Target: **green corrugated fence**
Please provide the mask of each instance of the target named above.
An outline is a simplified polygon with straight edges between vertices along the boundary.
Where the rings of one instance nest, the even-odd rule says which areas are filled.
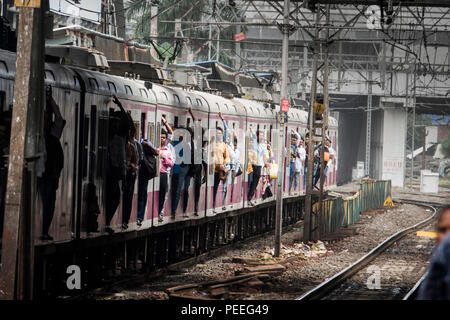
[[[391,196],[391,181],[363,179],[360,185],[360,189],[355,195],[345,198],[339,197],[332,199],[323,200],[323,208],[321,228],[321,235],[325,235],[333,232],[337,230],[341,227],[345,227],[354,223],[359,219],[361,212],[381,207],[388,196]],[[317,220],[318,203],[313,206],[314,217],[313,215],[313,225],[316,225],[315,221]]]

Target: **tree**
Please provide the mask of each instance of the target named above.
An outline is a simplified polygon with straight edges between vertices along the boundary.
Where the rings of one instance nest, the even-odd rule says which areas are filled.
[[[160,51],[164,52],[170,46],[175,47],[175,23],[166,23],[161,21],[174,21],[177,19],[184,21],[217,21],[217,26],[212,26],[212,33],[213,39],[218,27],[221,27],[220,39],[232,40],[236,27],[224,26],[220,26],[220,21],[236,21],[236,14],[233,7],[228,5],[228,1],[222,0],[216,0],[216,11],[208,6],[208,0],[160,0],[158,6],[160,14],[158,16],[158,35],[159,39],[158,44],[165,48]],[[127,20],[135,19],[136,23],[134,31],[134,38],[139,39],[140,43],[150,44],[151,40],[147,37],[150,35],[151,16],[151,10],[152,2],[149,0],[129,0],[126,5],[127,9]],[[182,22],[181,28],[191,50],[198,53],[196,60],[206,60],[208,55],[207,45],[207,41],[198,39],[207,39],[209,36],[209,26],[192,24],[188,22]],[[230,57],[220,50],[219,57],[219,61],[231,65],[232,61],[232,57]],[[222,48],[233,49],[234,43],[227,43],[221,42],[220,47]],[[214,49],[216,42],[212,41]],[[153,0],[153,6],[157,1]],[[216,54],[215,49],[212,54]]]
[[[446,139],[442,141],[441,146],[441,150],[445,158],[450,158],[450,134],[449,134]]]

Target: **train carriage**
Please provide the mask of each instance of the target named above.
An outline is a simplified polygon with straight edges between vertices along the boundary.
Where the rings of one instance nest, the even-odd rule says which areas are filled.
[[[61,141],[63,147],[65,162],[57,194],[56,208],[50,232],[54,237],[54,241],[40,241],[42,214],[41,203],[37,200],[36,227],[36,244],[43,245],[60,242],[69,242],[74,238],[86,238],[104,236],[105,216],[104,203],[105,174],[108,146],[109,109],[119,110],[112,101],[112,95],[117,95],[126,110],[130,112],[136,128],[136,139],[149,139],[157,148],[160,143],[161,119],[163,115],[177,132],[173,140],[178,143],[181,137],[189,139],[181,128],[193,128],[193,122],[188,112],[190,106],[206,132],[203,138],[207,140],[210,155],[214,134],[208,130],[223,126],[217,113],[221,112],[229,127],[237,133],[243,174],[235,179],[231,198],[231,178],[227,182],[228,189],[226,202],[222,204],[223,184],[218,187],[216,208],[218,215],[247,208],[248,172],[249,131],[263,130],[266,134],[266,140],[272,144],[273,160],[278,161],[278,135],[276,114],[280,107],[271,108],[267,103],[238,98],[229,99],[218,95],[175,87],[170,87],[77,68],[52,64],[45,64],[46,84],[53,86],[53,95],[66,122]],[[135,223],[137,214],[137,181],[134,190],[132,211],[128,231],[153,229],[169,223],[209,217],[213,216],[212,202],[214,183],[214,164],[209,158],[206,183],[201,186],[198,217],[193,216],[194,198],[193,179],[190,183],[187,213],[190,219],[182,218],[183,193],[181,193],[175,220],[167,219],[162,224],[157,221],[159,182],[158,176],[149,182],[147,207],[142,227],[138,229]],[[15,53],[0,51],[0,98],[2,110],[7,110],[13,99]],[[286,148],[290,145],[290,133],[293,128],[303,136],[307,129],[307,112],[291,108],[286,129]],[[94,191],[100,209],[98,233],[89,233],[88,222],[90,215],[87,208],[88,196],[87,188],[90,184],[95,186]],[[272,197],[262,200],[265,185],[261,179],[254,198],[257,205],[274,201],[277,193],[277,180],[272,181]],[[330,117],[328,134],[337,153],[337,121]],[[110,225],[118,232],[122,223],[122,204],[120,204]],[[336,165],[328,170],[327,185],[335,185],[337,176]],[[284,197],[289,197],[289,162],[286,160]],[[170,216],[173,190],[170,189],[164,215]],[[300,196],[305,192],[301,178],[300,185],[291,197]]]

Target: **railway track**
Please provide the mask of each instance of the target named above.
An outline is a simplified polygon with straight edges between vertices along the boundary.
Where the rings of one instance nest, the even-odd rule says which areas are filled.
[[[369,299],[373,300],[412,299],[416,294],[423,277],[417,282],[417,278],[424,274],[433,244],[433,240],[421,238],[410,234],[422,227],[432,231],[433,226],[429,226],[435,221],[437,213],[436,205],[432,206],[418,201],[402,200],[401,202],[427,207],[433,211],[432,216],[393,235],[381,243],[367,254],[348,267],[301,296],[296,300],[317,300],[321,299],[332,300],[354,300]]]

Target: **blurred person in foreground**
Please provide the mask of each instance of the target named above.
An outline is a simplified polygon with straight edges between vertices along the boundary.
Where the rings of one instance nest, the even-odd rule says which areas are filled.
[[[418,300],[450,300],[450,205],[447,205],[441,212],[438,219],[437,230],[437,239],[438,245],[431,259],[427,275],[419,290]]]

